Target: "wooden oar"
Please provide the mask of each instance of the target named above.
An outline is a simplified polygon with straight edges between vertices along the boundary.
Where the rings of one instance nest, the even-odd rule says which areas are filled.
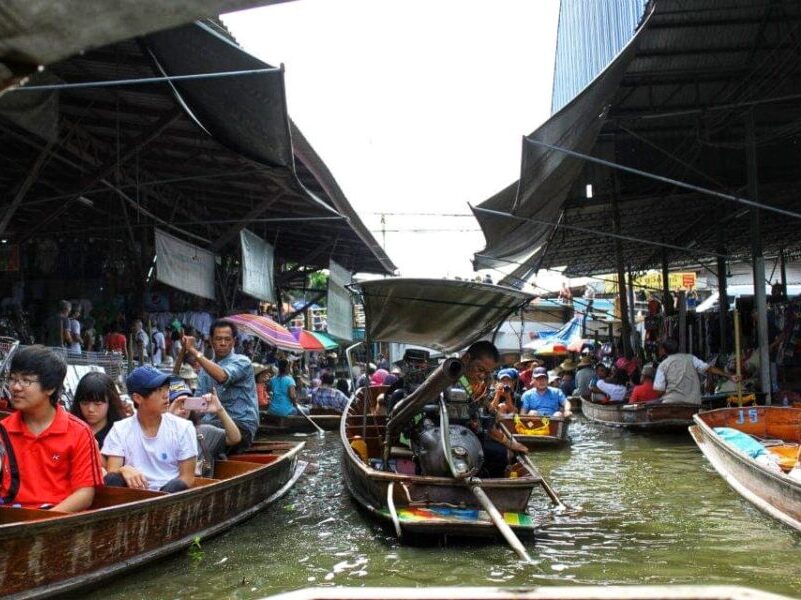
[[[536,478],[540,480],[539,482],[555,506],[560,509],[566,509],[567,507],[561,500],[555,491],[541,474],[526,453],[520,453],[513,451],[516,455],[517,460]],[[498,424],[507,437],[512,441],[515,439],[504,423],[499,421]]]
[[[522,560],[528,563],[532,562],[519,538],[505,521],[500,513],[480,485],[480,480],[476,478],[470,480],[469,487],[489,516],[500,533]],[[449,431],[449,418],[444,397],[440,396],[439,402],[440,410],[440,429],[441,441],[449,469],[454,479],[464,479],[465,473],[457,473],[452,458]]]
[[[308,420],[311,424],[317,431],[317,436],[322,439],[325,435],[325,431],[315,423],[313,419],[309,415],[302,411],[297,402],[293,398],[293,403],[298,413]]]

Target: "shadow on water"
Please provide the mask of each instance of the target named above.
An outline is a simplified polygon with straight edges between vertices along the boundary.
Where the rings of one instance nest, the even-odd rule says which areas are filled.
[[[324,440],[309,436],[304,458],[319,466],[306,474],[287,496],[256,517],[218,537],[201,542],[202,556],[183,552],[127,575],[83,597],[91,600],[142,598],[253,598],[313,585],[360,586],[622,584],[739,584],[794,595],[801,591],[801,567],[797,567],[801,536],[763,515],[734,493],[707,464],[688,436],[647,436],[606,428],[578,419],[571,427],[572,444],[569,448],[537,452],[532,457],[572,509],[561,514],[551,510],[544,495],[536,493],[531,502],[543,525],[535,540],[526,541],[534,565],[522,565],[511,550],[499,540],[400,545],[389,530],[372,522],[349,498],[340,475],[340,446],[336,432],[328,432]]]

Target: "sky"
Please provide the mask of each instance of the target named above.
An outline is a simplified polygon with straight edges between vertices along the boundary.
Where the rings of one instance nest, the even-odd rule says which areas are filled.
[[[467,205],[483,201],[519,178],[522,139],[549,117],[559,1],[555,0],[300,0],[224,15],[223,20],[244,49],[273,65],[284,63],[289,114],[331,170],[352,205],[397,266],[404,277],[474,277],[471,256],[484,247],[484,239]],[[501,274],[489,271],[495,281]]]

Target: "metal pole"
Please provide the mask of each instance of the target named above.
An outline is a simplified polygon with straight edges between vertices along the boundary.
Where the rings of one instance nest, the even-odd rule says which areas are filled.
[[[669,285],[669,273],[667,252],[663,250],[662,255],[662,287],[663,299],[662,303],[665,316],[672,316],[674,307]]]
[[[719,298],[719,319],[720,341],[719,349],[721,354],[729,351],[729,338],[727,329],[728,321],[728,317],[727,276],[726,259],[718,255],[717,262],[717,271]],[[722,225],[718,225],[718,250],[725,247],[725,237]]]
[[[767,311],[765,284],[765,268],[761,235],[761,219],[760,210],[755,207],[751,209],[752,221],[752,255],[755,309],[757,313],[757,324],[758,346],[760,365],[760,390],[765,396],[767,405],[771,404],[771,388]],[[755,135],[755,127],[753,111],[749,111],[746,116],[746,147],[747,175],[749,195],[754,199],[758,199],[759,187]]]
[[[787,282],[786,263],[785,252],[783,248],[780,251],[779,259],[780,261],[780,281],[782,288],[782,300],[786,300],[789,296],[787,290]]]
[[[620,316],[622,323],[622,330],[621,335],[624,354],[627,358],[631,358],[633,354],[631,347],[631,326],[629,322],[629,314],[626,290],[625,271],[623,260],[623,255],[622,240],[616,238],[615,243],[615,254],[617,270],[618,288],[618,293],[620,305]],[[613,224],[615,234],[620,235],[621,229],[618,199],[619,187],[617,179],[615,176],[611,198],[612,202]]]

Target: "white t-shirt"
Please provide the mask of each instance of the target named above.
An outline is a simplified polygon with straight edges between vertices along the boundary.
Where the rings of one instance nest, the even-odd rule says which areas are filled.
[[[139,330],[134,337],[136,343],[141,343],[143,349],[143,353],[146,358],[149,354],[148,353],[149,341],[147,333],[143,330]],[[138,353],[138,348],[135,347],[133,352]]]
[[[124,464],[133,466],[147,478],[149,490],[158,490],[168,482],[180,475],[178,463],[197,456],[197,445],[195,429],[191,422],[168,413],[164,413],[156,436],[151,438],[144,435],[136,415],[117,421],[109,432],[103,444],[102,453],[107,456],[123,457]]]
[[[163,359],[163,352],[165,349],[166,342],[164,334],[160,331],[156,330],[153,334],[153,350],[152,354],[153,358],[153,364],[157,366],[161,364]]]
[[[69,319],[69,328],[74,338],[80,340],[81,336],[81,326],[80,322],[76,319]],[[75,352],[81,352],[82,348],[80,342],[76,342],[72,341],[68,346],[68,350]]]
[[[627,389],[624,385],[609,383],[603,380],[599,380],[596,385],[596,386],[608,396],[611,401],[616,402],[622,402],[625,398]]]

